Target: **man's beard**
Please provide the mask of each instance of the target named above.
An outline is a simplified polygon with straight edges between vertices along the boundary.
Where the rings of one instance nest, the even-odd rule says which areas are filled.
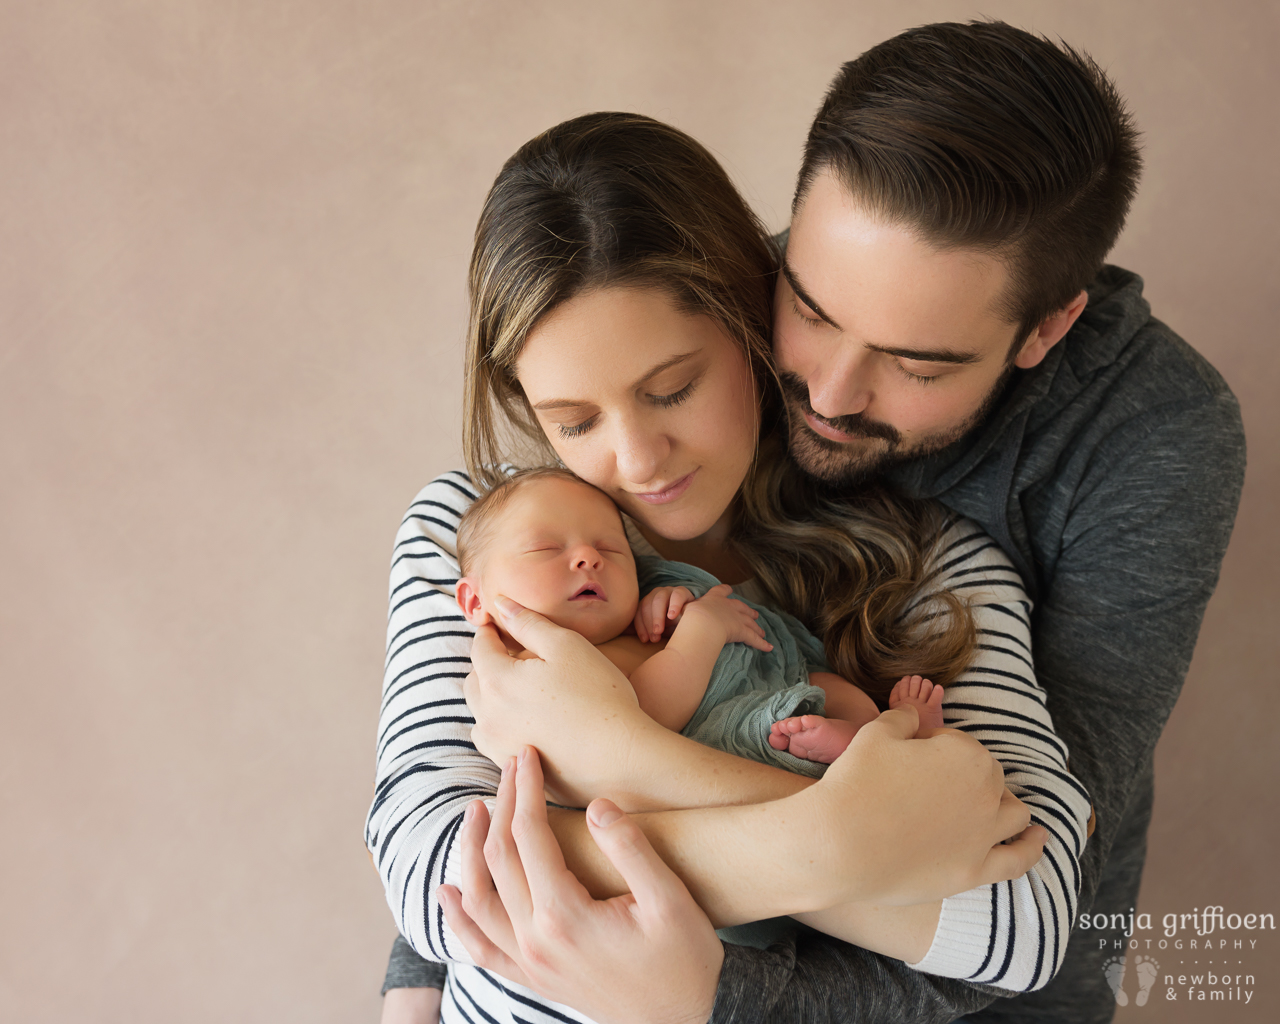
[[[789,425],[788,447],[791,458],[807,474],[831,486],[850,487],[875,478],[894,465],[933,454],[955,443],[986,419],[1001,397],[1013,373],[1014,367],[1010,362],[972,416],[956,427],[928,434],[905,447],[900,432],[889,424],[867,419],[860,413],[827,419],[815,413],[810,404],[807,384],[797,374],[785,371],[779,373]],[[815,432],[804,419],[805,413],[856,439],[846,442],[833,441]]]

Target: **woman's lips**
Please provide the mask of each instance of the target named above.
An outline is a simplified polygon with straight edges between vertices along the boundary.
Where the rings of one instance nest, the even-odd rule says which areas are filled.
[[[646,492],[632,492],[633,496],[646,503],[655,505],[667,503],[675,500],[684,494],[692,483],[697,470],[695,470],[677,480],[663,489]]]

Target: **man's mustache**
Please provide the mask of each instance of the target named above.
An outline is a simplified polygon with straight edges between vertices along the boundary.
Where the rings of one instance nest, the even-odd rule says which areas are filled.
[[[901,442],[901,434],[889,424],[867,419],[861,413],[830,418],[817,414],[810,405],[808,388],[805,381],[793,372],[781,371],[779,377],[784,395],[789,402],[801,408],[809,415],[843,433],[856,437],[870,437],[882,439],[895,446]]]

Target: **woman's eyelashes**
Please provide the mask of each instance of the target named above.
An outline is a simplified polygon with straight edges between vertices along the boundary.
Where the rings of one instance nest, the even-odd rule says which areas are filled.
[[[688,400],[698,383],[698,379],[694,379],[677,391],[664,395],[649,395],[650,400],[656,405],[665,408],[677,406]]]
[[[700,375],[678,390],[665,394],[646,394],[645,398],[652,404],[660,408],[671,408],[681,405],[691,397],[701,380]],[[593,427],[598,417],[593,416],[574,424],[556,424],[556,430],[562,438],[570,439],[582,436]]]
[[[592,417],[577,424],[558,424],[557,429],[560,435],[564,438],[569,439],[574,438],[586,433],[591,427],[596,417]]]

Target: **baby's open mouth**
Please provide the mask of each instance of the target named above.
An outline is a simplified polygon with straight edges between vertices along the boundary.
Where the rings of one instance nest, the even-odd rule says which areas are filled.
[[[571,598],[572,601],[606,601],[607,599],[600,584],[596,582],[588,582],[581,587]]]

